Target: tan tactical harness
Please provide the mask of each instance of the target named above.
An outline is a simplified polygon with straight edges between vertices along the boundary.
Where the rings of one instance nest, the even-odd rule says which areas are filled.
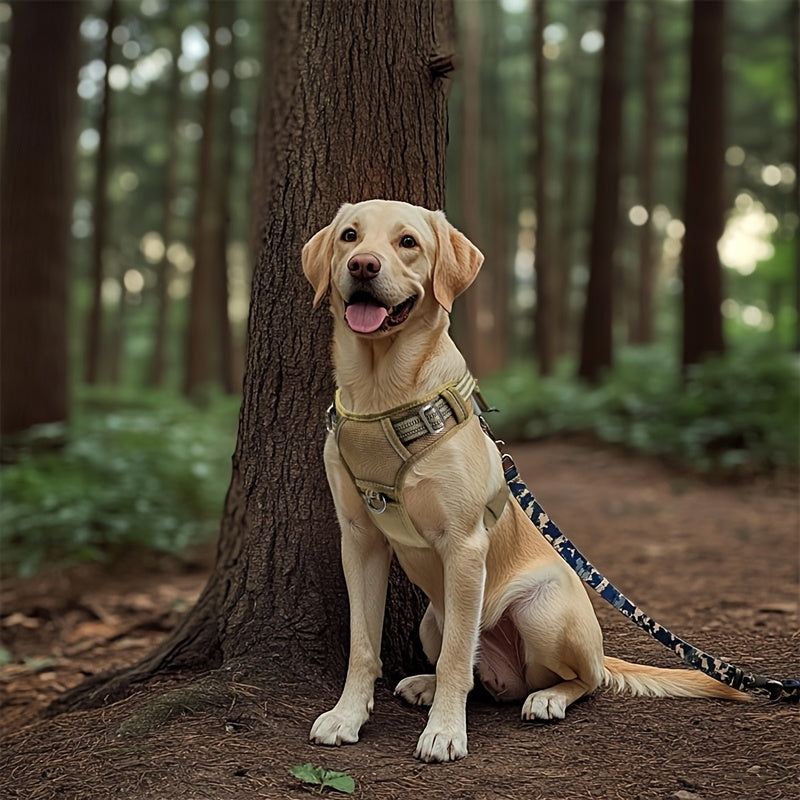
[[[460,381],[448,383],[426,397],[381,413],[363,415],[350,412],[342,404],[341,391],[337,390],[334,403],[329,410],[329,429],[333,432],[342,459],[356,487],[361,494],[374,522],[390,541],[413,547],[430,547],[411,521],[403,501],[403,486],[408,471],[435,444],[445,441],[467,422],[474,413],[473,406],[477,383],[468,371]],[[488,530],[500,516],[508,497],[508,488],[504,482],[499,492],[487,503],[484,513],[484,523]]]

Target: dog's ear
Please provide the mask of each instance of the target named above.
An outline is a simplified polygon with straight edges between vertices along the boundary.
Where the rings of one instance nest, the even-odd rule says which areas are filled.
[[[470,286],[476,277],[484,259],[483,253],[460,232],[448,222],[443,212],[437,211],[431,213],[431,223],[437,242],[437,252],[433,270],[433,293],[440,305],[449,313],[452,309],[453,300]]]
[[[302,250],[302,265],[304,274],[315,290],[313,305],[317,305],[326,293],[330,282],[331,266],[333,254],[333,223],[319,231],[305,244]]]

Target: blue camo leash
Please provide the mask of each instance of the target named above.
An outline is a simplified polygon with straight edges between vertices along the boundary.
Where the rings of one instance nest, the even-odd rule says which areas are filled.
[[[502,450],[503,442],[494,436],[482,413],[493,409],[487,406],[476,391],[476,411],[484,431],[497,445],[503,460],[505,480],[515,500],[547,541],[584,582],[628,619],[691,666],[718,681],[741,691],[768,696],[773,701],[781,700],[792,702],[800,701],[800,679],[776,679],[748,672],[726,661],[712,656],[669,631],[634,604],[593,566],[550,518],[523,481],[512,458]]]

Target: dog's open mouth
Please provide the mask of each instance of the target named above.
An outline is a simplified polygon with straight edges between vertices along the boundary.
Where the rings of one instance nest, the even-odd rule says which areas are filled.
[[[349,327],[355,332],[365,334],[383,332],[404,322],[408,317],[418,296],[414,295],[394,307],[388,308],[367,292],[359,291],[354,294],[345,306],[345,319]]]

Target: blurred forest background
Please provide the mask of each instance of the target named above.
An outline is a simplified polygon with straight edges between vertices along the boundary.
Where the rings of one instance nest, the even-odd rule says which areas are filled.
[[[450,104],[447,214],[487,255],[483,273],[454,313],[453,330],[490,402],[503,410],[491,423],[506,439],[565,434],[587,435],[668,458],[690,470],[740,478],[798,466],[798,108],[800,104],[800,4],[795,0],[628,0],[455,0],[460,42]],[[63,26],[48,29],[36,15],[36,3],[0,3],[0,86],[3,106],[2,287],[2,549],[5,568],[27,575],[46,565],[108,557],[134,545],[179,552],[214,535],[230,473],[247,333],[249,277],[258,244],[258,204],[253,185],[255,135],[267,42],[259,0],[87,0],[68,4]],[[27,229],[14,215],[28,201],[60,211],[69,230],[59,251],[59,230]],[[23,352],[34,314],[66,325],[36,349],[47,368]],[[60,181],[31,130],[46,132],[55,124],[68,172]],[[43,113],[39,84],[53,92],[55,118]],[[38,275],[31,248],[56,248]],[[31,193],[38,171],[47,195]]]

